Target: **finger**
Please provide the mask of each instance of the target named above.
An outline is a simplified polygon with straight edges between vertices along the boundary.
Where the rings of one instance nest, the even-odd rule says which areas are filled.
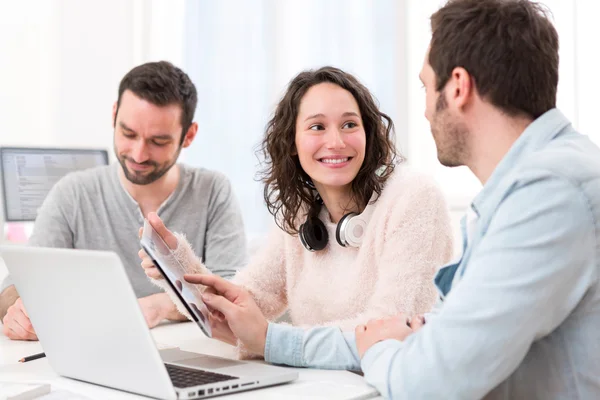
[[[214,313],[209,313],[209,320],[217,326],[222,323],[226,321],[226,320],[222,313],[218,311],[217,312],[216,309]],[[223,317],[221,317],[217,316],[216,314],[218,314]]]
[[[233,301],[239,296],[240,292],[240,288],[236,285],[228,281],[217,275],[195,274],[185,274],[184,279],[188,282],[197,284],[201,284],[206,286],[214,288],[215,291],[228,299],[228,300]]]
[[[141,262],[141,266],[145,269],[152,269],[152,268],[156,269],[156,265],[151,261],[153,260],[146,259]]]
[[[355,334],[358,335],[362,334],[362,333],[366,332],[367,328],[367,326],[363,325],[357,325],[355,329]]]
[[[223,313],[215,309],[212,309],[210,313],[210,314],[214,320],[221,322],[225,322],[226,320],[226,319]]]
[[[214,309],[221,312],[228,318],[232,316],[233,312],[237,311],[238,307],[226,298],[222,296],[212,294],[208,294],[203,294],[202,297],[203,301]]]
[[[35,334],[35,331],[28,316],[24,313],[24,309],[18,309],[16,313],[13,316],[13,322],[18,325],[24,330],[32,334]]]
[[[143,260],[148,259],[149,257],[143,248],[138,251],[138,257]]]
[[[217,313],[222,314],[221,312],[216,310],[207,304],[206,303],[206,307],[214,317]],[[204,288],[204,293],[209,294],[217,294],[217,292],[214,288],[208,287],[205,290]]]
[[[8,326],[7,322],[3,321],[3,328],[2,330],[4,335],[10,339],[12,339],[11,334],[12,332]]]
[[[155,268],[147,268],[149,269],[144,269],[145,274],[150,278],[157,280],[163,279],[163,277],[161,273]]]
[[[6,327],[5,330],[5,334],[9,339],[14,340],[25,340],[22,333],[21,335],[10,327]]]
[[[177,249],[177,239],[166,227],[163,222],[160,218],[155,212],[148,213],[148,220],[157,233],[161,236],[171,251]]]
[[[29,317],[24,305],[21,298],[19,297],[15,303],[20,311],[27,319],[29,322]]]
[[[141,265],[144,266],[155,266],[154,261],[152,258],[147,255],[142,256],[144,257],[140,257],[141,259]]]
[[[206,290],[205,288],[204,293],[217,294],[217,290],[216,292],[215,288],[211,287],[206,287]]]
[[[367,328],[376,329],[383,324],[383,320],[381,319],[372,319],[368,321],[366,325]]]
[[[15,340],[27,340],[27,339],[30,334],[18,324],[13,320],[11,320],[8,325],[5,326],[8,328],[8,332],[7,336],[12,339]]]
[[[424,319],[422,315],[416,315],[418,316],[414,316],[411,320],[410,326],[415,332],[419,330],[423,327],[425,323]]]
[[[156,268],[156,266],[152,260],[153,259],[147,258],[145,258],[141,260],[140,264],[144,269],[155,268]]]
[[[410,327],[411,318],[406,314],[404,313],[400,313],[395,316],[396,317],[391,317],[392,320],[396,319],[399,323],[407,326]]]
[[[143,235],[143,227],[140,227],[138,231],[139,240],[140,239],[141,239]]]
[[[218,324],[218,321],[211,312],[210,314],[209,312],[208,317],[209,321],[211,328],[211,329],[215,330],[216,329]]]

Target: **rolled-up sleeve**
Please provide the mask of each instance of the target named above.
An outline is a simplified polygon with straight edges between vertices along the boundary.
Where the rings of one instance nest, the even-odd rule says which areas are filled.
[[[266,361],[275,364],[282,364],[297,367],[305,367],[325,369],[360,370],[360,362],[356,346],[354,333],[348,332],[342,332],[339,328],[331,327],[318,327],[307,329],[280,324],[270,323],[268,329],[264,356]]]

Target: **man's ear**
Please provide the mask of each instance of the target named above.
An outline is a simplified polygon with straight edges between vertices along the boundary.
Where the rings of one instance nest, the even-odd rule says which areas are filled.
[[[447,91],[448,101],[453,103],[456,108],[463,108],[468,102],[471,97],[474,93],[474,85],[473,78],[465,68],[461,67],[457,67],[453,69],[447,87]]]
[[[116,101],[113,105],[112,112],[112,117],[113,127],[117,126],[116,125],[116,121],[117,109],[118,105]]]
[[[197,134],[198,128],[198,124],[194,122],[194,123],[191,124],[186,133],[182,145],[183,149],[189,147],[195,138]]]

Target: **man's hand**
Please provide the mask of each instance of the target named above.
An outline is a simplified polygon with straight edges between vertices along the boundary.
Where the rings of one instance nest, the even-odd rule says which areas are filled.
[[[405,314],[399,314],[398,316],[376,320],[371,320],[365,325],[360,325],[356,327],[355,331],[357,348],[361,359],[362,359],[366,351],[376,343],[388,339],[394,339],[402,341],[411,334],[419,330],[425,323],[423,316],[419,315],[409,320]]]
[[[147,324],[151,328],[156,327],[162,320],[169,319],[167,320],[181,321],[186,320],[185,316],[181,315],[177,310],[174,304],[166,293],[160,293],[138,299],[139,304]]]
[[[21,298],[18,298],[14,304],[7,309],[7,313],[3,320],[3,333],[9,338],[13,340],[23,340],[36,341],[38,338],[24,307]]]
[[[221,312],[224,316],[228,325],[232,332],[245,346],[249,352],[259,355],[264,355],[265,344],[268,326],[267,321],[249,293],[244,289],[216,275],[199,275],[185,275],[184,277],[189,283],[201,284],[214,289],[214,292],[207,290],[202,296],[203,301],[212,309]]]
[[[150,224],[166,243],[170,250],[174,250],[177,249],[178,243],[177,239],[173,233],[167,229],[163,222],[155,212],[149,213],[147,218]],[[138,255],[142,261],[141,264],[147,276],[154,279],[163,279],[162,275],[149,257],[142,248],[138,253]],[[141,239],[143,228],[139,228],[139,235]]]

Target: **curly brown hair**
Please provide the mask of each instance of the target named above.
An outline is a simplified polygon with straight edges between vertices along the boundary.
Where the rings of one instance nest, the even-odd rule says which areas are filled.
[[[365,158],[361,167],[351,186],[352,199],[361,209],[366,206],[374,192],[380,195],[387,180],[391,175],[399,159],[394,142],[394,125],[390,117],[379,110],[377,102],[369,90],[350,74],[329,65],[315,70],[303,71],[290,82],[271,119],[267,125],[265,135],[257,153],[263,157],[264,169],[258,173],[264,185],[264,198],[269,211],[274,217],[277,224],[281,229],[292,235],[298,234],[298,215],[305,210],[308,216],[316,217],[322,205],[316,200],[312,180],[301,167],[295,148],[296,122],[301,101],[306,92],[313,86],[322,83],[332,83],[350,92],[358,104],[366,136]]]

